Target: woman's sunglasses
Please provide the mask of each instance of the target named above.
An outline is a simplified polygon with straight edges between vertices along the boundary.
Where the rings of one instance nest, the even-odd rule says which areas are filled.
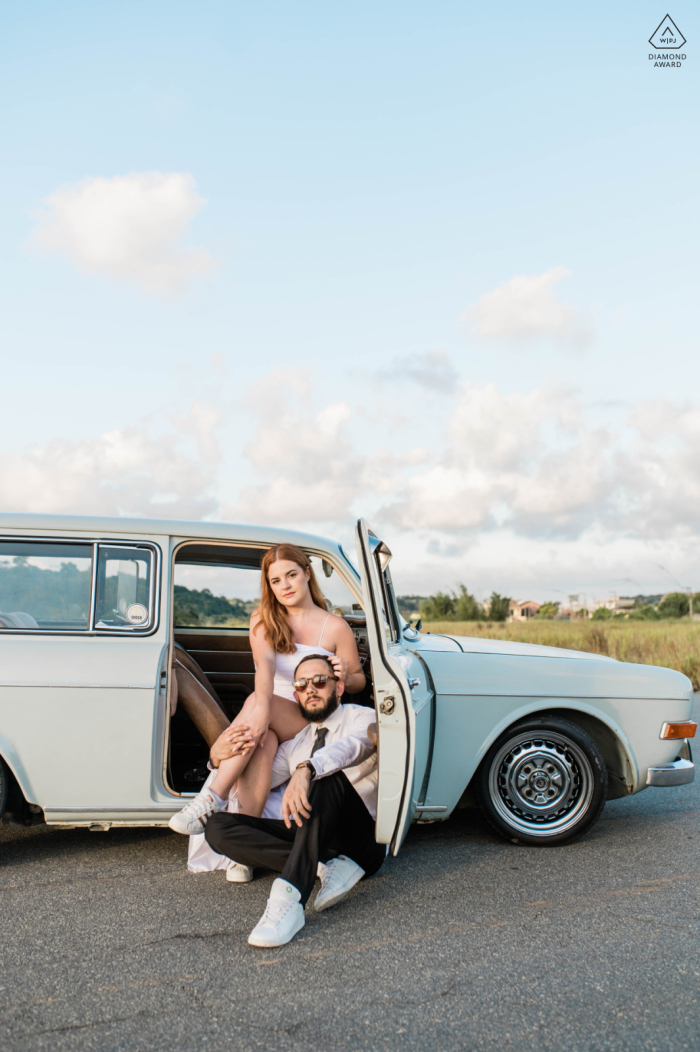
[[[293,687],[300,692],[305,692],[312,685],[316,687],[325,687],[328,680],[337,680],[337,677],[329,675],[318,674],[313,676],[311,679],[301,678],[293,682]]]

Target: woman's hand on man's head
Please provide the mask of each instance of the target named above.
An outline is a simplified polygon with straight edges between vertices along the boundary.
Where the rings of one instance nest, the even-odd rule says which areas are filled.
[[[333,667],[336,678],[346,686],[349,666],[347,661],[343,658],[336,654],[334,655],[330,655],[328,660]]]

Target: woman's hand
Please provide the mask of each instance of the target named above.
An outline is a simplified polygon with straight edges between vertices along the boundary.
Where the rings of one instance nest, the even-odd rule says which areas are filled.
[[[239,715],[234,722],[231,729],[239,730],[241,727],[245,727],[249,733],[255,744],[259,744],[261,748],[263,747],[267,736],[269,721],[269,709],[263,707],[256,704],[246,712]]]
[[[337,679],[345,685],[347,685],[348,669],[348,662],[343,658],[336,654],[330,656],[328,660],[333,667]]]
[[[255,742],[249,728],[243,725],[228,727],[214,743],[210,751],[210,759],[213,767],[218,767],[224,761],[236,756],[245,754],[254,747]]]

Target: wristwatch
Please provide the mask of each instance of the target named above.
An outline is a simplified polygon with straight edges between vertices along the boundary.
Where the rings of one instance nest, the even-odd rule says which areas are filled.
[[[309,770],[311,781],[316,777],[317,773],[316,769],[312,761],[309,759],[298,764],[295,769],[298,770],[301,768],[305,767]]]

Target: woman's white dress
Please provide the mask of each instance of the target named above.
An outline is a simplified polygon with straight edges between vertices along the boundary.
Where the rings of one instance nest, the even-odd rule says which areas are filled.
[[[317,646],[296,644],[296,651],[291,654],[276,654],[274,685],[274,693],[295,702],[293,685],[294,671],[301,660],[311,654],[322,654],[326,656],[333,656],[333,652],[326,650],[321,644],[328,617],[324,623]],[[188,870],[193,873],[203,873],[226,869],[229,863],[229,858],[215,852],[206,842],[204,833],[189,837],[188,856]],[[286,787],[286,783],[271,791],[261,817],[281,819],[282,798]],[[227,812],[236,813],[240,809],[235,785],[229,797]],[[202,791],[208,787],[215,777],[216,772],[212,771],[203,786]]]

